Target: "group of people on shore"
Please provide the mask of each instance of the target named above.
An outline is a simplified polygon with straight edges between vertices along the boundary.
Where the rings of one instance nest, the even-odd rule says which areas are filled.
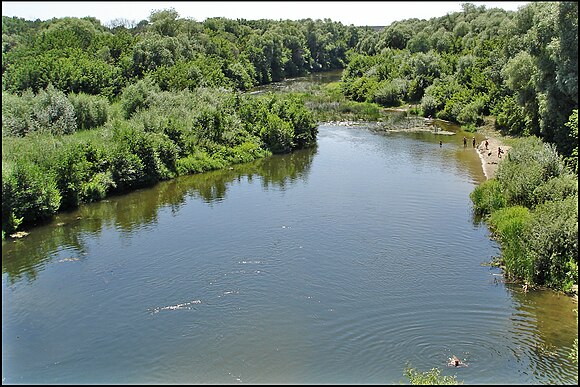
[[[497,152],[498,158],[501,158],[504,151],[501,147],[498,146],[498,148]],[[489,150],[489,143],[488,139],[485,139],[484,146],[485,144],[485,150]],[[467,137],[463,136],[463,146],[467,148]],[[472,145],[474,149],[476,146],[476,140],[474,136],[472,139]],[[439,145],[440,143],[440,147],[442,147],[442,142],[440,139]],[[486,155],[491,156],[492,152],[490,152]]]

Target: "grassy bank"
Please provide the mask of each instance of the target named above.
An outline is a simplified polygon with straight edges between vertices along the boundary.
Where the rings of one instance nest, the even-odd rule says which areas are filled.
[[[2,165],[2,236],[49,220],[57,211],[76,207],[80,204],[103,199],[108,195],[147,186],[182,175],[207,171],[313,145],[316,140],[317,127],[314,118],[298,97],[289,95],[281,96],[269,94],[256,97],[219,89],[202,89],[177,93],[161,92],[152,85],[138,84],[136,90],[129,89],[116,103],[105,106],[105,124],[78,131],[78,117],[93,117],[94,103],[75,106],[70,101],[76,97],[67,96],[56,90],[47,90],[49,110],[63,113],[44,121],[38,112],[46,108],[46,95],[30,96],[3,95],[3,117],[10,118],[3,122]],[[24,136],[10,136],[16,125],[24,128]]]

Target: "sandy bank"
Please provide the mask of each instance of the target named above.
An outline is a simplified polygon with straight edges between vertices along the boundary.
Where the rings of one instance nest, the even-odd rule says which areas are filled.
[[[476,149],[478,153],[482,163],[482,167],[485,175],[487,179],[493,178],[498,167],[498,163],[502,161],[502,159],[506,157],[508,151],[511,147],[504,144],[498,139],[493,137],[488,137],[487,140],[488,143],[487,150],[485,145],[486,139],[477,145]],[[498,149],[500,147],[505,152],[498,157]]]

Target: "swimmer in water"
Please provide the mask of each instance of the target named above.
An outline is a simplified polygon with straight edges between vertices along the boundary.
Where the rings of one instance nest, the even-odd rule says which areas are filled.
[[[465,363],[461,362],[461,360],[456,356],[454,355],[450,358],[449,359],[448,366],[458,367],[461,366],[467,366]]]

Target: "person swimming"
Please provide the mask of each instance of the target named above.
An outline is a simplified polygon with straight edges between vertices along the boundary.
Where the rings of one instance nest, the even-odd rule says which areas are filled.
[[[464,363],[455,355],[454,355],[450,358],[449,359],[448,366],[458,367],[461,366],[466,366],[468,365]]]

